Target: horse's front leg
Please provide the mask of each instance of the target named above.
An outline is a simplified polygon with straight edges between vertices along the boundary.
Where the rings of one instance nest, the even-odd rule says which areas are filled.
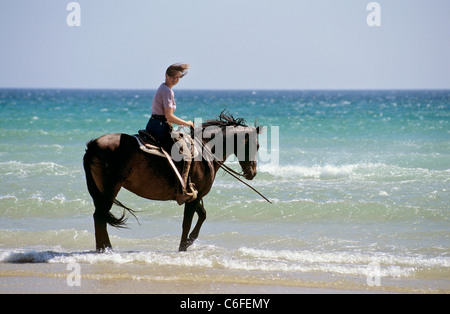
[[[195,240],[198,237],[200,229],[203,223],[206,218],[206,212],[201,204],[199,199],[191,203],[186,203],[185,207],[182,230],[182,235],[179,248],[179,251],[186,251],[188,247],[192,245]],[[188,238],[188,236],[191,226],[194,212],[197,212],[198,216],[198,220],[196,225]]]
[[[203,202],[201,199],[197,204],[196,208],[195,209],[198,216],[198,220],[193,230],[190,234],[188,240],[190,246],[198,237],[201,227],[203,223],[206,219],[206,211],[203,206]]]

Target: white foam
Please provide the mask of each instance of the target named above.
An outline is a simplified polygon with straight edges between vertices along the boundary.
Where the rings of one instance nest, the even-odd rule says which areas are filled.
[[[300,165],[285,165],[259,164],[258,168],[261,173],[267,173],[274,176],[289,179],[312,179],[331,180],[348,178],[366,181],[404,181],[428,178],[433,178],[437,180],[447,180],[450,169],[444,170],[433,170],[421,168],[402,167],[402,166],[379,163],[354,163],[356,164],[336,165],[329,164],[321,165],[306,166]]]
[[[7,176],[14,176],[20,178],[25,178],[31,175],[36,175],[47,174],[59,176],[63,176],[67,175],[71,173],[67,168],[63,166],[53,162],[26,163],[19,161],[9,161],[7,162],[0,162],[0,166],[2,169],[2,174],[0,174],[0,177]]]
[[[3,199],[9,200],[7,199],[14,200],[16,203],[18,200],[18,198],[14,195],[10,194],[6,194],[8,195],[0,196],[0,200],[5,200]]]
[[[312,166],[288,165],[284,166],[268,164],[261,164],[259,168],[261,172],[265,172],[278,177],[282,177],[306,179],[310,178],[315,179],[332,179],[343,178],[348,177],[353,174],[355,170],[360,166],[358,165],[344,165],[340,166],[328,165],[318,166],[320,165]]]
[[[180,254],[177,252],[108,252],[103,254],[91,253],[76,253],[65,255],[58,255],[48,260],[47,263],[76,263],[99,264],[142,264],[166,266],[209,267],[212,267],[213,261],[207,258],[197,255],[196,257],[190,256],[186,256],[186,254]]]
[[[61,193],[59,193],[59,194],[53,197],[52,200],[53,201],[58,203],[62,203],[61,204],[67,201],[66,197]]]
[[[242,247],[236,250],[229,250],[211,245],[198,248],[194,247],[191,251],[183,253],[172,251],[110,252],[99,254],[93,251],[88,251],[65,253],[58,250],[52,251],[46,250],[42,251],[32,250],[6,250],[0,251],[0,263],[41,263],[64,264],[70,263],[93,264],[130,264],[169,267],[192,267],[206,269],[215,269],[276,273],[285,272],[289,273],[322,272],[351,275],[366,276],[370,270],[370,265],[376,264],[380,266],[380,275],[384,277],[407,277],[418,270],[436,267],[441,268],[450,267],[450,258],[440,257],[431,258],[420,256],[401,256],[382,253],[329,252],[279,250],[267,250]]]
[[[23,250],[22,250],[7,250],[0,253],[0,262],[3,263],[44,263],[53,258],[59,253],[48,251]]]
[[[418,269],[433,267],[450,267],[450,258],[442,257],[428,258],[421,256],[399,256],[380,253],[374,254],[367,254],[351,252],[322,252],[282,250],[278,251],[255,249],[243,247],[238,250],[244,255],[262,262],[272,261],[272,267],[277,264],[283,266],[278,270],[301,271],[322,271],[349,274],[363,275],[367,273],[368,265],[375,263],[380,264],[380,275],[388,277],[398,277],[407,276],[412,272]]]

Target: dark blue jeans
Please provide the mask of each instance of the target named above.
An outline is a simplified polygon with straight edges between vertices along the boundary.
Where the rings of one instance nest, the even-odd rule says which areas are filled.
[[[172,125],[160,119],[150,118],[147,124],[146,129],[160,144],[166,151],[170,154],[172,146],[174,142],[171,136],[171,133],[173,129]]]

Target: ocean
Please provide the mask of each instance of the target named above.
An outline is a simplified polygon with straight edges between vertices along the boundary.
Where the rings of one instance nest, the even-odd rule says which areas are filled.
[[[149,201],[123,189],[117,197],[121,202],[138,211],[136,220],[130,216],[126,229],[108,228],[114,250],[103,254],[96,253],[93,225],[93,202],[87,191],[82,163],[86,142],[108,133],[134,133],[145,127],[151,112],[152,90],[75,90],[1,89],[0,95],[0,284],[3,293],[16,291],[21,279],[32,277],[53,278],[67,290],[72,265],[77,265],[81,278],[75,288],[82,289],[86,281],[103,283],[124,280],[136,285],[155,282],[174,284],[193,282],[208,287],[206,292],[222,292],[220,284],[268,287],[263,291],[276,292],[276,287],[303,287],[358,291],[450,293],[450,90],[406,91],[215,91],[179,90],[175,89],[178,116],[184,119],[214,119],[225,108],[236,117],[245,118],[249,125],[265,125],[267,130],[259,136],[267,148],[266,157],[260,159],[257,176],[249,183],[274,203],[269,203],[227,174],[219,172],[209,195],[204,200],[207,217],[197,241],[187,252],[178,253],[183,209],[174,202]],[[231,158],[226,164],[240,171],[237,161]],[[43,283],[35,292],[48,291]],[[112,212],[120,215],[121,209],[113,206]],[[6,279],[17,278],[14,285]]]

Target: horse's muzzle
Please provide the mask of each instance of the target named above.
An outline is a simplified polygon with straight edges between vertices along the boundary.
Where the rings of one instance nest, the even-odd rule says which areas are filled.
[[[244,173],[244,178],[248,180],[251,180],[256,176],[257,172],[256,170],[251,170]]]

